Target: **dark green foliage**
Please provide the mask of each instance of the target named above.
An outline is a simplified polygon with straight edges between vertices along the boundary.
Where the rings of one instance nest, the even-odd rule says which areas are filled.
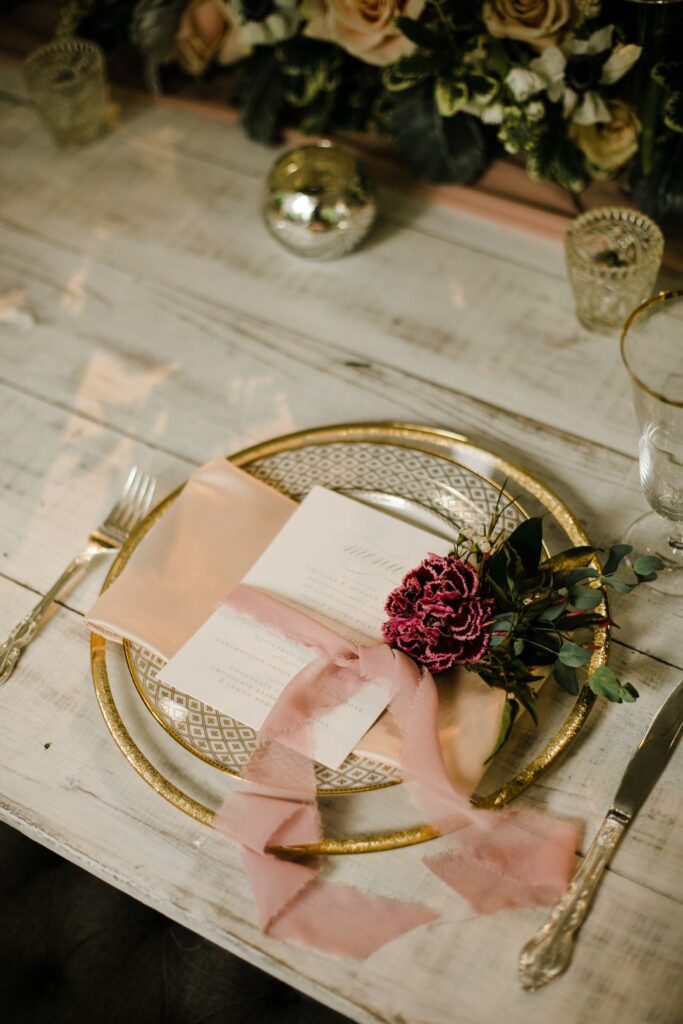
[[[248,136],[258,142],[269,144],[279,141],[280,119],[285,106],[284,81],[279,62],[274,49],[258,48],[254,56],[241,64],[239,77],[235,84],[235,95],[240,103],[242,123]]]
[[[536,516],[522,522],[509,537],[507,543],[512,550],[519,556],[522,568],[527,577],[534,577],[537,573],[541,558],[543,533],[542,520]]]
[[[278,139],[281,126],[296,125],[311,136],[346,131],[374,131],[392,137],[402,163],[417,177],[427,182],[468,184],[476,180],[493,153],[507,152],[522,157],[531,178],[556,182],[572,193],[578,193],[601,168],[591,166],[571,136],[571,122],[557,96],[552,100],[542,84],[521,100],[507,79],[513,69],[527,69],[539,52],[524,42],[490,36],[482,16],[482,0],[427,0],[418,18],[399,16],[394,23],[414,48],[384,68],[356,58],[339,46],[305,36],[305,16],[296,35],[273,46],[255,46],[250,57],[226,69],[213,62],[205,73],[231,77],[230,96],[242,108],[244,127],[252,138],[268,143]],[[640,150],[627,169],[632,195],[640,207],[658,220],[683,216],[683,65],[680,48],[683,31],[683,4],[645,5],[605,0],[593,20],[574,20],[572,32],[583,40],[601,26],[615,24],[615,43],[638,43],[644,50],[633,70],[610,86],[599,81],[608,53],[571,56],[565,71],[565,82],[584,89],[588,79],[603,100],[620,99],[635,106],[642,125]],[[144,51],[138,33],[130,34],[137,0],[67,0],[71,29],[112,49],[130,45],[133,36]],[[259,21],[274,1],[256,0],[239,11]],[[156,0],[161,10],[177,0]],[[0,0],[0,9],[12,7],[12,0]]]
[[[656,149],[652,171],[644,176],[638,163],[634,163],[631,176],[631,181],[633,196],[640,209],[657,220],[683,219],[683,136],[671,135],[669,139],[662,140],[662,145]]]
[[[92,10],[83,18],[78,27],[78,35],[96,41],[106,49],[115,48],[129,43],[133,11],[136,5],[136,0],[95,0],[92,6]]]
[[[535,717],[535,686],[543,677],[538,671],[550,670],[561,687],[573,696],[579,693],[581,681],[597,694],[617,703],[634,701],[639,695],[629,683],[622,685],[612,670],[604,666],[590,669],[594,649],[585,632],[612,625],[605,604],[605,587],[626,595],[642,583],[655,578],[662,562],[655,556],[642,556],[634,560],[632,570],[622,570],[623,559],[631,553],[630,545],[617,544],[610,548],[601,570],[593,547],[584,546],[567,549],[551,558],[543,560],[543,521],[539,518],[526,519],[507,537],[500,533],[501,508],[497,507],[489,525],[485,547],[461,534],[454,543],[453,556],[478,563],[481,594],[495,602],[495,611],[488,626],[491,642],[481,659],[469,665],[489,686],[504,689],[508,696],[496,750],[504,743],[514,719],[509,705],[524,707]]]
[[[664,61],[655,65],[652,70],[652,77],[657,84],[661,86],[665,94],[663,109],[663,121],[667,128],[673,132],[683,133],[683,61]]]
[[[449,52],[449,45],[447,37],[436,26],[428,27],[423,23],[407,17],[401,16],[396,19],[396,24],[403,34],[420,48],[436,53]]]
[[[432,89],[424,85],[392,94],[388,111],[387,123],[402,161],[416,176],[430,183],[449,183],[466,184],[474,181],[484,168],[486,160],[486,148],[480,122],[473,117],[463,113],[447,118],[442,117],[436,109]]]

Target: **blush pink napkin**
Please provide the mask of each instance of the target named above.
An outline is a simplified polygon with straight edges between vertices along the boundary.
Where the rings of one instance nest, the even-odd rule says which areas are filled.
[[[222,457],[208,463],[191,476],[180,495],[135,549],[123,573],[100,597],[85,619],[90,628],[112,639],[127,638],[168,661],[211,614],[227,591],[238,583],[284,525],[296,506],[296,502],[241,470]]]
[[[576,838],[574,826],[526,808],[498,812],[478,811],[453,787],[445,766],[437,734],[438,700],[434,680],[408,657],[382,644],[364,648],[348,643],[326,627],[265,594],[239,586],[224,599],[231,608],[310,647],[319,655],[290,681],[259,732],[257,746],[243,774],[253,788],[228,796],[216,816],[216,828],[241,844],[245,866],[254,892],[263,930],[272,936],[334,954],[361,959],[393,938],[434,918],[433,912],[417,905],[379,898],[318,879],[318,863],[288,861],[266,850],[270,846],[314,843],[321,835],[311,748],[310,721],[348,699],[370,680],[386,685],[390,713],[401,735],[400,760],[403,778],[418,809],[444,835],[451,835],[450,850],[423,858],[427,867],[469,902],[476,912],[543,904],[556,900],[566,887],[573,866]]]
[[[121,576],[103,593],[85,619],[90,628],[112,640],[127,639],[167,660],[186,642],[214,610],[224,595],[238,584],[295,510],[297,503],[222,458],[216,458],[195,472],[168,510],[138,544]],[[472,794],[483,773],[485,761],[496,742],[504,693],[482,686],[480,678],[463,670],[439,681],[439,730],[451,778],[463,794]],[[400,737],[391,716],[384,714],[356,747],[356,753],[398,766]]]

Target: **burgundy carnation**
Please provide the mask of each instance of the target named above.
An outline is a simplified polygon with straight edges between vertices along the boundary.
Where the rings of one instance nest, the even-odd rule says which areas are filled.
[[[389,618],[382,627],[384,637],[389,645],[402,651],[435,673],[443,672],[458,664],[477,662],[489,647],[490,635],[484,628],[493,613],[494,601],[479,596],[480,581],[476,569],[457,558],[432,555],[405,576],[401,584],[388,597],[385,608]]]

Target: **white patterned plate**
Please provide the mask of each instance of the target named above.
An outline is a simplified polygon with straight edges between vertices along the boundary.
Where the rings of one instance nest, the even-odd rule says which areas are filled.
[[[383,443],[335,443],[309,445],[259,458],[242,466],[252,475],[299,501],[316,485],[322,485],[450,538],[463,526],[480,532],[488,523],[499,499],[499,488],[467,466],[446,460],[426,451]],[[239,775],[257,744],[254,730],[194,698],[163,683],[157,676],[165,662],[144,650],[128,643],[125,652],[133,681],[148,709],[172,737],[201,759],[230,774]],[[356,792],[379,788],[400,782],[398,769],[352,753],[337,771],[317,764],[316,771],[319,792],[330,794]],[[502,526],[510,531],[521,521],[524,513],[513,503],[503,511]]]

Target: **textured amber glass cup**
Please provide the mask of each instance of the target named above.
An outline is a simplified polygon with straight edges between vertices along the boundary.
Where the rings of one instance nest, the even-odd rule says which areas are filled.
[[[60,146],[86,144],[101,135],[107,128],[107,112],[108,92],[106,80],[104,55],[98,46],[91,42],[74,38],[69,38],[51,43],[36,50],[24,61],[23,74],[29,95],[42,121]]]
[[[652,294],[662,258],[664,241],[661,231],[651,219],[635,210],[616,208],[599,208],[583,214],[573,222],[566,234],[565,247],[568,277],[574,294],[577,318],[587,329],[606,333],[623,325],[630,313]]]

